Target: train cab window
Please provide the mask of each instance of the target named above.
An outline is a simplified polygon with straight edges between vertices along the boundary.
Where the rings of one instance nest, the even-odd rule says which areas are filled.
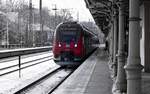
[[[61,37],[61,41],[68,43],[73,42],[75,42],[77,38],[76,37],[76,33],[74,32],[62,32]]]
[[[62,37],[62,41],[68,43],[73,42],[71,41],[75,42],[76,38],[76,36],[74,35],[65,35]]]

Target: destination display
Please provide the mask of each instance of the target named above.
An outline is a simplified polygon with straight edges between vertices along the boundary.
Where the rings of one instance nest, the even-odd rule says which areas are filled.
[[[75,35],[76,33],[77,32],[73,32],[63,31],[62,34],[65,35]]]
[[[64,27],[60,28],[60,30],[67,31],[73,31],[71,30],[75,31],[79,29],[75,27],[63,28]]]

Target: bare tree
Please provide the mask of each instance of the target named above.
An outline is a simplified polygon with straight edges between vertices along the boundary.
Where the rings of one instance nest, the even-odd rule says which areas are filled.
[[[10,44],[19,44],[24,45],[29,43],[26,42],[30,41],[27,37],[29,29],[29,6],[26,0],[7,0],[7,4],[1,4],[0,8],[0,12],[1,11],[5,13],[13,13],[11,12],[18,14],[16,20],[12,22],[11,20],[8,20],[9,22],[8,29],[9,27],[9,36],[8,36],[10,40],[9,41]],[[67,9],[59,9],[57,13],[57,17],[47,8],[43,7],[42,10],[43,26],[46,26],[53,30],[49,34],[53,35],[54,30],[56,26],[57,25],[62,22],[67,21],[68,21],[72,20],[73,16],[72,18],[71,12]],[[6,16],[2,15],[0,15],[0,34],[0,39],[3,38],[4,35],[6,31],[6,25],[7,19]],[[32,24],[38,24],[40,23],[40,19],[39,10],[33,7],[32,8],[32,19],[34,22],[32,21],[31,25]],[[43,39],[46,38],[46,34],[43,34]],[[10,18],[12,17],[9,14]],[[56,25],[54,24],[56,21]],[[52,42],[51,40],[50,42]]]

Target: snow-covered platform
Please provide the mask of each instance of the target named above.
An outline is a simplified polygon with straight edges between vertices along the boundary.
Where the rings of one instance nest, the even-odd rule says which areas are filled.
[[[105,52],[100,49],[96,50],[81,66],[60,86],[58,88],[53,94],[111,94],[112,86],[113,83],[110,77],[110,74],[108,66],[108,57]]]
[[[20,76],[19,78],[19,72],[17,71],[6,75],[0,76],[0,94],[14,94],[14,92],[15,92],[26,86],[31,83],[42,77],[44,77],[42,76],[50,73],[50,72],[58,68],[59,66],[55,64],[53,60],[49,60],[31,67],[26,68],[22,70],[21,69]],[[47,56],[50,56],[52,55],[52,53],[48,51],[49,52],[45,52],[33,54],[27,55],[22,57],[22,62],[25,62],[36,59]],[[0,68],[2,67],[9,66],[13,64],[17,64],[18,63],[18,59],[14,59],[17,57],[13,58],[11,58],[7,60],[1,60],[0,58]],[[0,73],[6,72],[11,70],[0,70]],[[32,62],[35,63],[40,61],[35,61],[37,62]],[[50,58],[52,57],[48,57]],[[11,60],[13,61],[10,61]]]

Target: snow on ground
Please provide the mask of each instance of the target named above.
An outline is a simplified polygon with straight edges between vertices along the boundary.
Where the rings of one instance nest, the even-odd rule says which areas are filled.
[[[33,80],[37,79],[41,76],[45,74],[45,73],[50,71],[59,66],[57,65],[52,61],[54,60],[50,60],[45,62],[32,67],[31,67],[21,70],[21,77],[19,77],[19,73],[18,71],[7,75],[1,76],[0,77],[0,94],[11,94],[11,92],[17,88],[18,88],[33,81]],[[48,51],[47,53],[37,54],[38,55],[33,54],[35,55],[25,56],[30,58],[26,58],[22,59],[23,62],[28,61],[34,58],[34,59],[37,58],[46,56],[51,55],[52,55],[50,52],[50,55]],[[15,60],[14,60],[13,62],[19,62]],[[3,63],[3,64],[7,64],[7,63]],[[8,63],[8,64],[12,64],[10,63]],[[3,65],[5,66],[7,65]]]
[[[52,53],[50,52],[43,52],[41,53],[33,54],[22,56],[21,57],[21,63],[27,62],[33,60],[40,59],[38,58],[46,57],[52,55]],[[19,62],[18,57],[14,57],[12,58],[4,59],[0,60],[0,69],[3,68],[18,64]],[[0,74],[2,74],[10,71],[15,69],[19,69],[19,67],[17,66],[15,67],[14,67],[4,70],[0,70]],[[26,64],[21,66],[21,67],[26,66],[32,64],[30,63]],[[43,59],[38,61],[32,62],[33,63],[40,62],[41,61],[45,59]]]
[[[106,45],[105,44],[101,44],[100,43],[99,48],[105,48]]]

